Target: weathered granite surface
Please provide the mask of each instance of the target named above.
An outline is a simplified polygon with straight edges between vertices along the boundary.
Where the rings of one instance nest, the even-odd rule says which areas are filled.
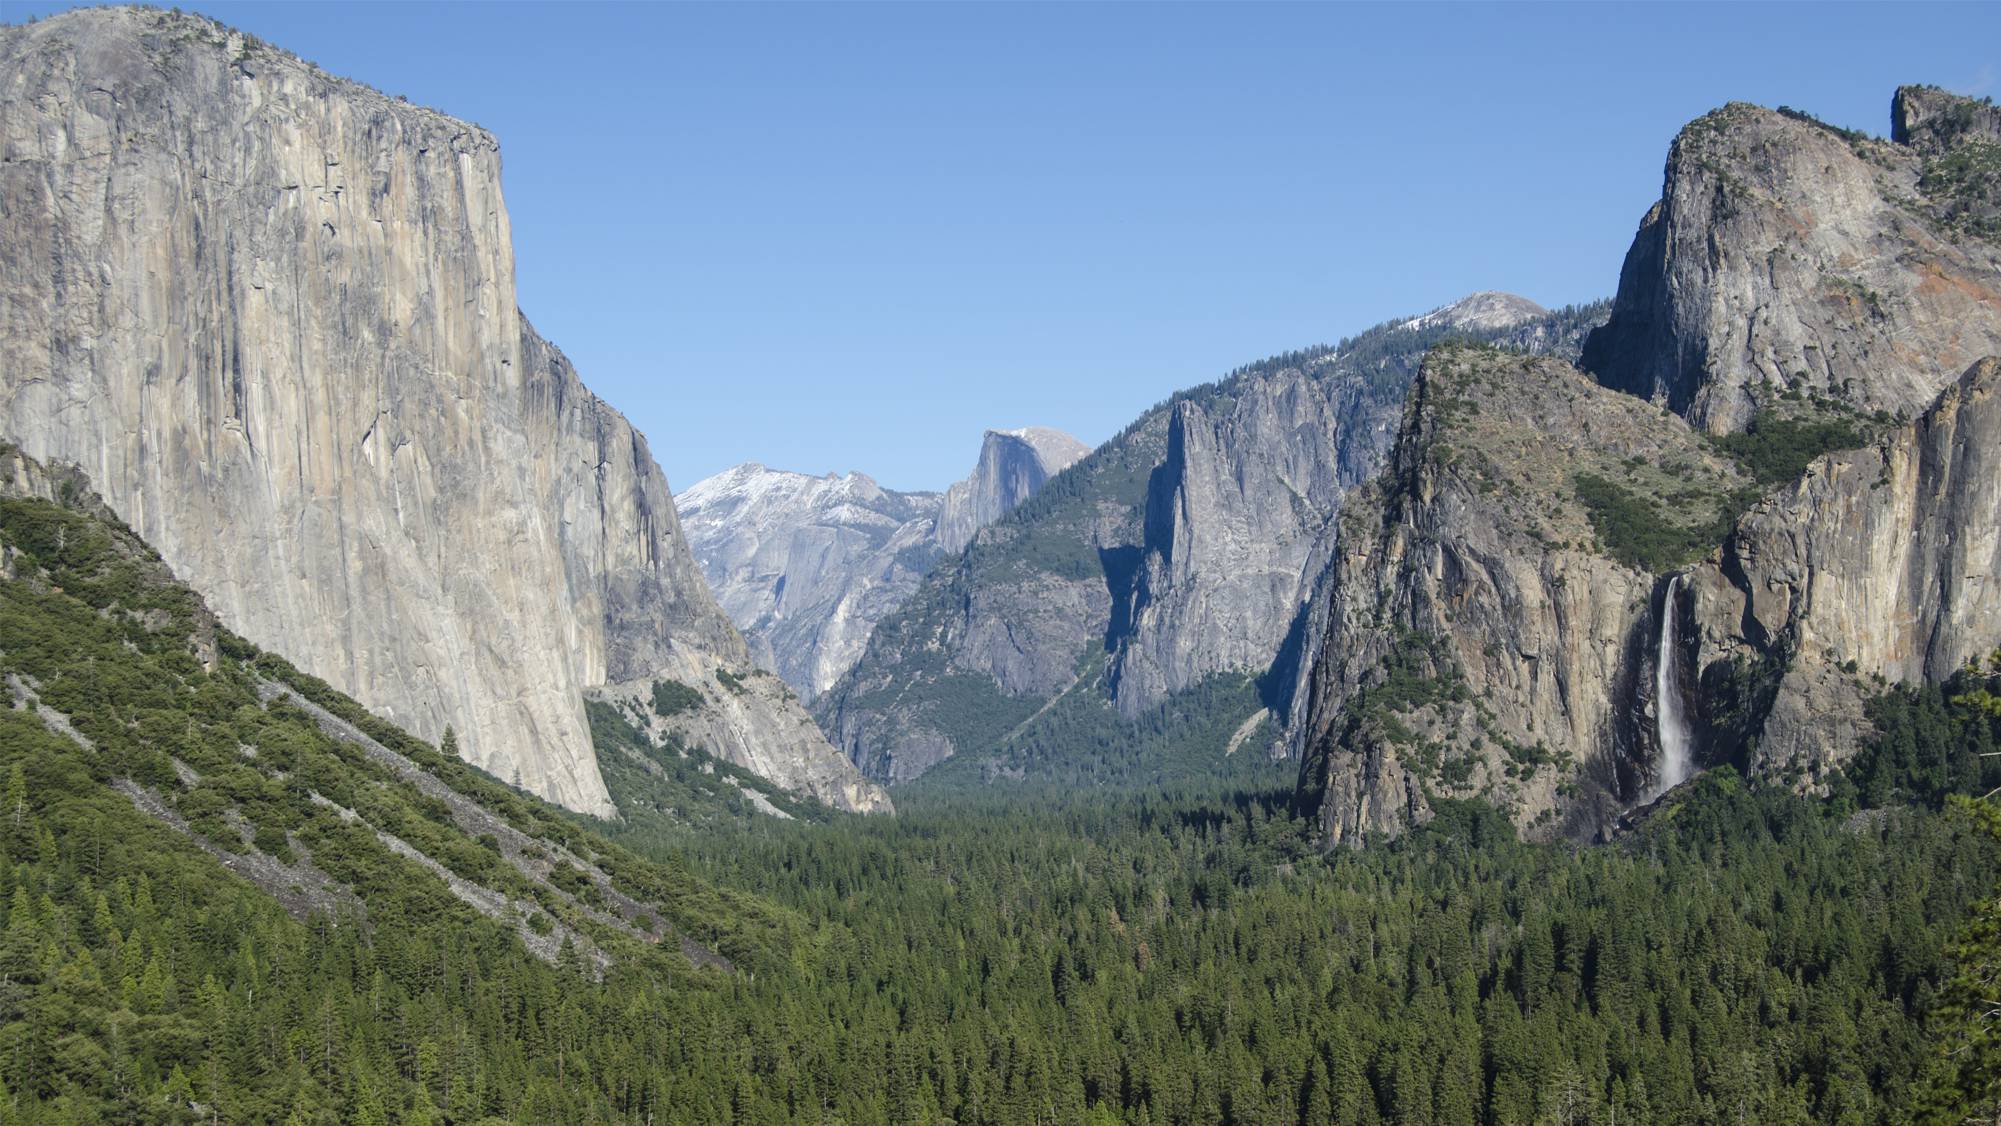
[[[343,80],[202,17],[139,9],[91,9],[0,32],[0,431],[38,458],[79,464],[113,506],[234,628],[429,739],[454,726],[466,757],[572,809],[611,814],[582,713],[586,688],[645,675],[680,654],[707,653],[719,664],[747,665],[747,649],[709,596],[684,544],[666,483],[635,430],[589,391],[519,313],[497,141],[482,129]],[[803,716],[794,702],[742,715],[734,728],[748,745]],[[770,762],[781,784],[803,786],[814,771]]]
[[[1111,702],[1130,719],[1209,678],[1224,675],[1266,678],[1287,701],[1296,678],[1305,601],[1326,560],[1333,521],[1347,491],[1380,468],[1395,435],[1403,397],[1425,347],[1447,337],[1470,335],[1530,350],[1574,353],[1583,331],[1596,323],[1597,308],[1549,314],[1522,298],[1485,292],[1417,317],[1386,323],[1345,342],[1273,358],[1159,404],[932,572],[899,610],[879,624],[856,666],[815,705],[824,729],[872,777],[905,782],[957,753],[990,750],[996,738],[1024,738],[1044,703],[1096,676],[1102,654]]]
[[[1709,729],[1704,735],[1712,759],[1742,753],[1753,770],[1811,788],[1853,754],[1870,733],[1861,705],[1877,677],[1901,683],[1937,682],[2001,644],[2001,361],[1990,357],[1970,367],[1922,416],[1866,448],[1830,454],[1817,460],[1797,483],[1779,491],[1744,516],[1717,557],[1690,573],[1696,666],[1701,670]],[[1730,679],[1740,663],[1773,683],[1754,714],[1732,723],[1723,713]]]
[[[1438,350],[1427,360],[1389,468],[1343,514],[1337,552],[1308,613],[1308,675],[1291,724],[1303,760],[1300,791],[1332,842],[1397,831],[1427,815],[1431,798],[1476,793],[1497,800],[1527,832],[1598,836],[1660,788],[1660,660],[1678,662],[1696,767],[1725,763],[1814,790],[1871,735],[1863,701],[1886,682],[1937,681],[2001,642],[2001,436],[1995,394],[2001,338],[2001,263],[1980,209],[1996,195],[1994,107],[1923,87],[1898,91],[1894,144],[1835,130],[1800,114],[1733,104],[1690,125],[1670,153],[1665,198],[1649,214],[1627,258],[1611,321],[1587,341],[1583,360],[1603,387],[1522,358]],[[1858,447],[1823,454],[1795,481],[1751,485],[1761,442],[1815,442],[1816,425]],[[1648,565],[1607,540],[1608,519],[1633,543],[1674,522],[1686,547]],[[1616,484],[1626,499],[1586,498],[1580,473]],[[1740,435],[1721,445],[1701,433]]]
[[[1800,115],[1735,102],[1688,125],[1669,152],[1662,198],[1649,210],[1626,258],[1611,318],[1587,343],[1582,364],[1606,384],[1665,404],[1711,434],[1742,431],[1779,396],[1789,392],[1821,394],[1864,411],[1915,416],[1976,359],[2001,352],[2001,228],[1979,233],[1980,200],[1995,201],[2001,150],[1992,150],[1994,108],[1921,88],[1905,88],[1894,100],[1894,134],[1908,145],[1837,130]],[[1965,128],[1944,127],[1965,117]]]
[[[1686,496],[1676,518],[1695,526],[1711,520],[1745,479],[1682,420],[1634,397],[1603,388],[1561,360],[1461,347],[1433,349],[1413,390],[1394,452],[1384,473],[1351,500],[1340,520],[1339,547],[1320,592],[1308,650],[1309,677],[1292,730],[1302,761],[1301,789],[1330,842],[1354,841],[1372,832],[1392,836],[1429,815],[1431,797],[1485,796],[1530,834],[1596,836],[1648,779],[1655,745],[1646,696],[1661,584],[1655,575],[1606,551],[1578,492],[1580,474],[1621,480],[1640,494]]]

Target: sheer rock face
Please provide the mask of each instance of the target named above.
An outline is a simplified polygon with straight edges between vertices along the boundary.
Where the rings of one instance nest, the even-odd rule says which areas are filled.
[[[1609,386],[1661,402],[1711,434],[1743,431],[1774,395],[1795,391],[1830,397],[1864,411],[1914,416],[1975,359],[2001,352],[2001,242],[1974,231],[1995,181],[1967,149],[1958,159],[1930,157],[1991,140],[1994,109],[1934,91],[1905,90],[1896,97],[1898,144],[1847,134],[1797,115],[1734,103],[1684,128],[1670,149],[1662,199],[1649,211],[1626,259],[1611,320],[1587,342],[1583,365]],[[1960,130],[1945,127],[1962,116],[1972,122]]]
[[[1754,771],[1809,786],[1829,768],[1844,762],[1870,733],[1860,704],[1874,676],[1893,682],[1938,682],[2001,642],[2001,362],[1989,357],[1969,369],[1921,416],[1869,448],[1832,454],[1817,459],[1798,483],[1773,495],[1744,516],[1719,555],[1690,576],[1703,700],[1710,702],[1709,756],[1714,760],[1743,749]],[[1776,681],[1748,724],[1734,726],[1718,713],[1736,663]]]
[[[832,686],[860,655],[874,625],[903,602],[941,557],[962,548],[976,530],[1014,508],[1050,478],[1089,452],[1082,443],[1054,429],[988,431],[975,473],[943,493],[888,491],[864,474],[817,477],[746,464],[695,484],[676,499],[693,551],[722,607],[746,634],[761,664],[772,668],[809,701]]]
[[[1857,677],[1937,681],[2000,639],[2001,591],[1994,586],[1997,491],[1989,357],[2001,346],[2001,109],[1929,87],[1905,87],[1892,100],[1892,143],[1836,131],[1797,114],[1733,105],[1689,125],[1670,152],[1664,198],[1649,215],[1627,259],[1612,319],[1586,346],[1585,361],[1608,384],[1662,401],[1711,433],[1746,429],[1790,392],[1917,419],[1866,449],[1828,455],[1743,517],[1714,559],[1688,574],[1702,755],[1812,787],[1870,736]]]
[[[1995,405],[2001,314],[1995,247],[1978,225],[1996,176],[1979,163],[1993,130],[1990,108],[1927,90],[1899,92],[1896,145],[1843,134],[1796,115],[1734,105],[1684,130],[1669,160],[1668,187],[1629,253],[1611,322],[1591,336],[1584,355],[1601,387],[1553,365],[1435,350],[1419,382],[1389,471],[1347,504],[1337,550],[1306,627],[1310,670],[1292,726],[1303,756],[1301,796],[1335,842],[1424,819],[1431,796],[1488,795],[1530,832],[1601,835],[1657,782],[1657,660],[1680,661],[1697,766],[1733,762],[1757,774],[1814,790],[1871,735],[1863,700],[1883,681],[1939,681],[2001,638],[2001,406]],[[1798,480],[1747,503],[1748,477],[1701,437],[1783,419],[1841,419],[1867,430],[1858,412],[1877,413],[1870,447],[1820,456]],[[1650,555],[1609,541],[1644,544],[1662,520],[1680,524],[1679,546]],[[1626,498],[1588,497],[1583,474],[1620,484]],[[1664,655],[1659,641],[1671,613],[1682,645]]]
[[[666,485],[638,433],[587,390],[518,312],[497,142],[481,129],[341,80],[201,18],[126,8],[74,12],[0,33],[0,279],[0,426],[32,456],[81,465],[115,509],[235,628],[429,739],[454,726],[464,755],[490,771],[578,811],[612,813],[581,712],[583,691],[695,651],[734,665],[748,660],[742,642],[710,600],[686,551]],[[756,724],[788,720],[782,709],[746,720],[745,741],[758,743]]]
[[[984,438],[981,453],[972,476],[947,489],[936,519],[935,540],[944,553],[962,551],[980,529],[996,522],[1034,494],[1052,477],[1089,454],[1091,449],[1067,433],[1042,426],[1009,430],[988,430]]]
[[[1892,104],[1892,140],[1928,156],[1938,156],[1954,151],[1968,141],[2001,141],[2001,108],[1988,100],[1977,100],[1949,93],[1937,87],[1909,86],[1896,90]]]
[[[1350,501],[1340,520],[1339,547],[1318,597],[1307,652],[1308,676],[1293,729],[1302,761],[1301,792],[1331,842],[1353,842],[1372,832],[1393,836],[1429,815],[1429,795],[1488,797],[1530,834],[1598,835],[1647,779],[1653,739],[1646,697],[1660,585],[1652,573],[1607,556],[1574,484],[1579,474],[1622,476],[1633,466],[1669,467],[1633,486],[1727,492],[1742,483],[1734,467],[1712,455],[1687,424],[1647,403],[1600,387],[1564,362],[1484,350],[1434,349],[1415,385],[1388,469]]]
[[[824,728],[871,776],[902,782],[957,754],[992,751],[998,740],[1028,736],[1041,705],[1085,682],[1104,657],[1112,702],[1128,719],[1167,705],[1178,694],[1218,675],[1262,677],[1276,712],[1289,715],[1308,594],[1327,560],[1334,521],[1348,490],[1380,469],[1394,439],[1406,389],[1426,346],[1446,336],[1473,333],[1531,350],[1574,352],[1595,311],[1545,315],[1524,299],[1484,293],[1418,318],[1381,325],[1338,348],[1319,348],[1260,363],[1152,409],[1013,514],[982,531],[964,553],[943,561],[900,610],[880,623],[856,666],[816,706]],[[1002,717],[984,726],[954,718],[975,712]]]
[[[1170,412],[1165,459],[1151,474],[1144,524],[1144,563],[1131,596],[1130,631],[1116,655],[1114,684],[1119,709],[1130,718],[1213,674],[1229,671],[1263,672],[1276,657],[1324,564],[1331,524],[1347,492],[1382,466],[1394,436],[1400,405],[1358,381],[1316,380],[1295,372],[1251,380],[1231,399],[1206,407],[1193,400],[1179,401]]]
[[[1387,461],[1402,414],[1402,381],[1333,377],[1311,365],[1304,369],[1252,376],[1209,405],[1194,399],[1177,400],[1170,413],[1165,457],[1150,477],[1145,513],[1143,560],[1124,618],[1128,624],[1115,655],[1113,683],[1120,711],[1130,718],[1218,673],[1266,673],[1299,626],[1314,584],[1328,564],[1334,521],[1349,491],[1373,476]],[[1398,325],[1400,331],[1478,332],[1507,335],[1511,344],[1537,352],[1564,344],[1542,329],[1550,311],[1518,295],[1484,290]]]

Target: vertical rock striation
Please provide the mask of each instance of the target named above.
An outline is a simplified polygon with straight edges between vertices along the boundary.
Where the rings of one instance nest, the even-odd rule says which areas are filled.
[[[1855,752],[1870,732],[1861,705],[1870,681],[1938,682],[2001,643],[2001,360],[1989,358],[1970,367],[1922,416],[1864,449],[1829,454],[1815,461],[1797,483],[1774,494],[1744,516],[1718,556],[1691,575],[1712,757],[1741,755],[1755,772],[1811,786]]]
[[[148,10],[99,8],[0,31],[0,370],[0,427],[34,457],[81,465],[115,510],[206,598],[226,623],[429,739],[452,725],[469,760],[578,811],[612,814],[581,710],[585,690],[701,653],[717,664],[747,664],[745,646],[708,597],[684,545],[666,484],[636,431],[592,394],[518,312],[497,142],[484,130],[345,81],[203,18]],[[798,714],[796,706],[744,718],[744,742]]]
[[[1316,380],[1295,375],[1246,380],[1238,393],[1207,406],[1183,399],[1169,413],[1166,456],[1150,477],[1143,534],[1144,556],[1126,613],[1131,626],[1114,659],[1114,686],[1120,712],[1134,717],[1169,696],[1224,670],[1263,672],[1278,653],[1325,561],[1328,532],[1346,493],[1381,466],[1394,434],[1398,399],[1360,380]]]
[[[1681,420],[1635,398],[1600,387],[1563,362],[1477,348],[1435,348],[1425,360],[1387,469],[1351,502],[1340,519],[1339,546],[1321,590],[1307,653],[1308,676],[1292,731],[1302,760],[1301,797],[1333,843],[1398,832],[1429,815],[1431,798],[1483,796],[1532,833],[1596,836],[1649,778],[1654,758],[1654,724],[1643,709],[1662,584],[1648,568],[1603,542],[1581,480],[1624,480],[1646,519],[1692,529],[1714,521],[1743,479]],[[1674,509],[1654,499],[1680,498]]]
[[[1278,715],[1287,714],[1304,628],[1304,601],[1329,551],[1328,537],[1347,490],[1372,475],[1387,456],[1417,360],[1432,343],[1459,335],[1571,355],[1603,307],[1548,313],[1524,299],[1489,293],[1367,331],[1335,348],[1319,347],[1258,363],[1155,407],[934,570],[899,611],[882,620],[853,669],[815,705],[824,727],[870,776],[902,782],[955,755],[1033,741],[1053,699],[1077,692],[1105,693],[1127,721],[1165,707],[1217,678],[1257,678]],[[1253,701],[1223,729],[1237,726],[1258,709]]]
[[[2001,339],[2001,229],[1988,226],[2001,183],[1993,106],[1910,87],[1896,96],[1894,144],[1831,128],[1795,111],[1731,105],[1688,126],[1670,152],[1665,189],[1628,253],[1610,321],[1587,340],[1582,359],[1601,385],[1514,358],[1437,351],[1427,360],[1390,468],[1343,516],[1335,559],[1310,611],[1308,676],[1293,726],[1304,761],[1299,792],[1333,842],[1402,830],[1440,796],[1486,795],[1532,832],[1603,835],[1621,806],[1660,792],[1660,687],[1681,681],[1694,766],[1725,762],[1812,790],[1871,735],[1863,703],[1875,682],[1939,680],[2001,640],[2001,467],[1995,390]]]

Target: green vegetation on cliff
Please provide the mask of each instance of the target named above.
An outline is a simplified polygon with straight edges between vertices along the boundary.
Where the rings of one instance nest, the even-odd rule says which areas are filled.
[[[1212,418],[1226,416],[1250,381],[1295,370],[1319,384],[1350,383],[1362,401],[1395,413],[1428,349],[1454,341],[1574,357],[1583,335],[1606,316],[1607,302],[1568,307],[1508,328],[1472,330],[1446,322],[1389,321],[1339,343],[1294,350],[1237,369],[1221,380],[1182,391],[1153,407],[934,570],[903,606],[879,622],[859,663],[813,706],[824,728],[869,771],[906,735],[950,745],[954,754],[1013,763],[989,777],[1073,778],[1107,773],[1100,748],[1109,738],[1176,746],[1204,739],[1226,711],[1239,723],[1260,705],[1216,707],[1218,685],[1194,686],[1137,726],[1119,726],[1076,702],[1041,711],[1057,693],[1074,694],[1079,686],[1014,692],[1003,686],[996,667],[1014,661],[1014,651],[1047,668],[1065,668],[1083,643],[1113,654],[1132,629],[1125,616],[1145,554],[1146,506],[1150,476],[1167,456],[1169,422],[1176,404],[1193,402]],[[1051,604],[1078,607],[1078,615],[1042,624],[1038,611]],[[1006,650],[982,651],[996,633],[1006,636]],[[1005,630],[974,631],[972,624],[1005,620]],[[1107,681],[1084,684],[1104,702]],[[1080,761],[1066,765],[1070,745]]]
[[[1869,808],[1908,803],[1939,809],[1950,795],[1984,794],[2001,786],[2001,704],[2001,650],[1994,651],[1983,666],[1971,663],[1942,684],[1892,685],[1869,701],[1866,712],[1876,735],[1845,769],[1834,799],[1838,802],[1855,802]]]
[[[220,631],[139,543],[104,521],[41,501],[0,502],[11,576],[0,581],[0,659],[30,705],[0,713],[0,1122],[567,1123],[1383,1123],[1444,1126],[1571,1121],[1895,1122],[1992,1078],[1942,1055],[1926,1024],[1957,1034],[1962,990],[1946,952],[1973,902],[1990,891],[1997,846],[1962,819],[1913,808],[1852,824],[1832,807],[1715,774],[1625,840],[1597,850],[1523,843],[1485,806],[1441,801],[1436,821],[1392,846],[1322,857],[1290,810],[1290,769],[1242,755],[1235,788],[1185,780],[1148,793],[916,789],[898,819],[633,821],[629,837],[652,861],[408,738],[317,683]],[[518,925],[474,910],[430,866],[387,844],[387,832],[463,880],[531,906]],[[608,767],[613,794],[635,808],[660,774]],[[422,785],[354,740],[365,736],[405,757],[446,788]],[[1894,761],[1929,762],[1943,727],[1924,723]],[[629,724],[601,711],[602,739],[633,741]],[[1954,688],[1949,707],[1978,703],[1985,684]],[[1414,680],[1389,689],[1399,700],[1433,690]],[[349,738],[314,706],[363,729]]]
[[[70,507],[15,496],[0,499],[6,577],[0,580],[0,668],[16,706],[0,711],[0,779],[6,779],[0,851],[0,1122],[378,1122],[639,1120],[650,1107],[718,1106],[646,1060],[688,1059],[683,1080],[729,1067],[714,1037],[683,1043],[681,1031],[729,1020],[731,975],[695,965],[784,961],[801,936],[797,919],[606,843],[564,815],[399,732],[313,679],[221,630],[145,545],[102,513],[72,476],[53,489]]]

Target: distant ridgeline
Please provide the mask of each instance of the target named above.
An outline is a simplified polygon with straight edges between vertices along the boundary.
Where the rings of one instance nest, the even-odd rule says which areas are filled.
[[[1377,472],[1389,452],[1407,388],[1425,351],[1444,340],[1469,339],[1539,354],[1576,357],[1585,333],[1605,319],[1605,303],[1551,312],[1509,294],[1478,294],[1422,317],[1384,324],[1346,341],[1274,357],[1159,404],[941,564],[876,629],[856,666],[814,704],[828,735],[873,778],[904,783],[952,759],[935,783],[1005,778],[1079,784],[1141,784],[1184,773],[1214,774],[1231,751],[1266,757],[1291,703],[1304,630],[1303,607],[1333,545],[1331,535],[1345,494]]]
[[[201,16],[95,8],[0,30],[0,265],[8,301],[0,335],[0,481],[0,1126],[109,1122],[343,1124],[738,1123],[1187,1124],[1969,1123],[2001,1115],[2001,902],[1994,898],[2001,787],[2001,110],[1924,87],[1897,92],[1891,142],[1829,127],[1795,111],[1730,105],[1683,130],[1610,303],[1553,312],[1490,292],[1174,396],[1076,464],[1002,459],[927,524],[915,591],[815,705],[842,758],[708,596],[646,445],[513,310],[495,144],[483,131],[350,84]],[[249,637],[255,631],[350,685],[349,696]],[[899,819],[862,773],[915,786]],[[735,575],[781,606],[751,551]]]
[[[1722,763],[1817,794],[1876,730],[1868,705],[1885,684],[1940,684],[2001,641],[2001,425],[1992,388],[2001,341],[2001,248],[1992,229],[2001,126],[1994,107],[1923,87],[1896,93],[1890,142],[1827,126],[1802,113],[1732,104],[1689,125],[1671,148],[1662,201],[1647,212],[1611,303],[1549,314],[1518,298],[1486,293],[1343,343],[1280,356],[1159,405],[931,572],[814,709],[828,736],[874,780],[1119,786],[1218,773],[1232,754],[1297,756],[1301,800],[1333,842],[1400,833],[1446,799],[1493,800],[1527,833],[1603,840],[1630,811],[1696,770]]]
[[[807,701],[832,686],[855,661],[875,624],[904,601],[938,559],[964,548],[975,532],[1013,509],[1090,450],[1069,435],[1046,427],[987,431],[974,472],[942,493],[888,491],[863,473],[818,477],[745,463],[695,484],[675,497],[693,554],[721,605],[743,631],[761,665],[773,669]]]
[[[51,470],[0,450],[0,674],[13,700],[0,724],[0,1122],[412,1123],[954,1121],[1460,1123],[1539,1120],[1568,1106],[1645,1122],[1672,1106],[1709,1120],[1894,1122],[1927,1105],[1956,1108],[1987,1072],[1940,1070],[1918,1017],[1959,1020],[1961,992],[1939,953],[1982,887],[1941,873],[1992,871],[1995,843],[1926,812],[1843,819],[1721,769],[1682,790],[1626,843],[1588,852],[1520,843],[1501,813],[1450,799],[1402,846],[1316,858],[1312,821],[1290,819],[1285,791],[951,798],[896,819],[843,818],[832,824],[680,820],[676,838],[642,797],[692,801],[675,777],[606,766],[631,839],[688,859],[651,863],[407,734],[229,632],[68,470]],[[1998,780],[1982,758],[2001,730],[2001,657],[1991,673],[1888,694],[1873,713],[1886,732],[1836,785],[1836,807],[1921,804]],[[626,722],[602,704],[593,722]]]

